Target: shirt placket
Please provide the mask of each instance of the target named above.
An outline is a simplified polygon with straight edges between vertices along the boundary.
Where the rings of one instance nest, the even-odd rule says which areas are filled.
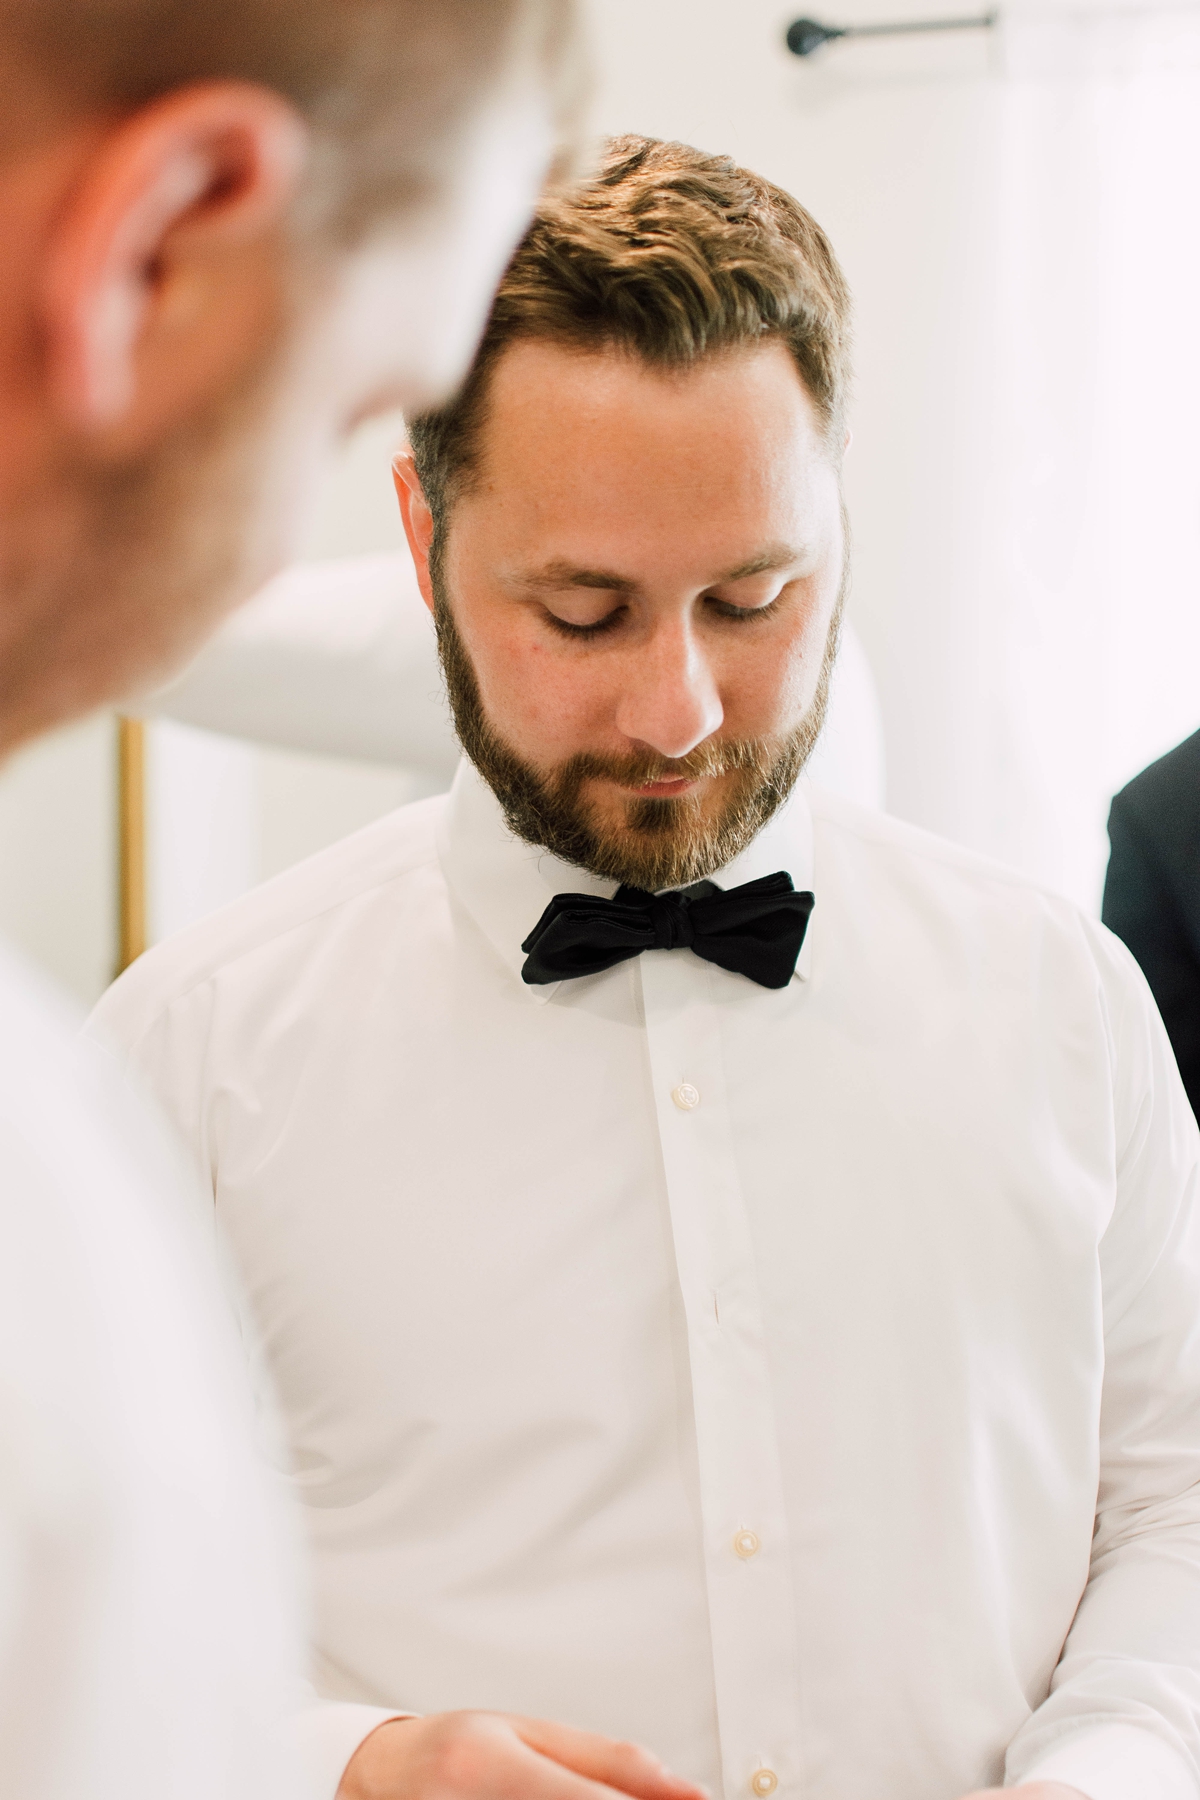
[[[727,1084],[711,972],[681,952],[650,952],[640,958],[648,1046],[677,1267],[687,1324],[716,1697],[726,1800],[765,1800],[774,1793],[800,1794],[800,1700],[795,1612],[778,1436],[762,1310],[749,1225],[734,1152]]]

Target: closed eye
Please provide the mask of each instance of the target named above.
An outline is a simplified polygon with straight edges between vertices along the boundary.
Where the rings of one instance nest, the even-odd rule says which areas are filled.
[[[761,606],[740,606],[721,600],[714,596],[709,596],[705,603],[710,612],[723,619],[729,619],[741,623],[769,618],[777,612],[782,595],[777,595],[773,600]]]
[[[589,624],[574,624],[549,611],[545,615],[550,628],[561,636],[577,640],[585,640],[597,638],[612,630],[625,614],[628,609],[622,604],[602,618]]]

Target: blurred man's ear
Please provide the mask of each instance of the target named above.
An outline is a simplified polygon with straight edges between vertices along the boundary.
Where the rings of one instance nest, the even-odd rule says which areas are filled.
[[[134,451],[230,388],[266,346],[281,320],[284,224],[307,154],[307,127],[284,98],[255,84],[220,81],[180,89],[114,125],[90,155],[51,237],[42,303],[48,401],[68,428]]]
[[[393,461],[393,475],[406,535],[415,567],[422,597],[430,611],[434,611],[434,598],[429,572],[429,558],[433,536],[433,519],[418,476],[415,461],[411,451],[406,450],[397,454]]]

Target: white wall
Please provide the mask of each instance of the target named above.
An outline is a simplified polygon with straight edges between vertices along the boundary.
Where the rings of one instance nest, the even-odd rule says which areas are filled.
[[[1175,46],[1162,77],[1140,39],[1132,62],[1107,26],[1095,60],[1085,20],[1037,38],[1044,6],[1010,7],[1007,33],[833,46],[805,65],[782,49],[784,26],[801,9],[842,22],[926,12],[916,0],[825,0],[794,8],[753,0],[590,0],[600,69],[599,126],[677,136],[735,156],[792,189],[829,230],[856,292],[858,386],[847,482],[857,551],[853,614],[881,688],[887,732],[890,806],[903,815],[1019,864],[1094,907],[1104,862],[1104,805],[1113,788],[1200,722],[1200,467],[1189,424],[1200,408],[1200,358],[1191,321],[1200,309],[1200,114],[1191,48]],[[28,944],[83,995],[95,992],[107,965],[111,910],[108,744],[94,725],[34,752],[0,779],[0,924]],[[267,872],[401,798],[399,776],[243,750],[208,767],[194,742],[175,757],[190,766],[190,805],[222,831],[227,883]],[[311,537],[312,554],[390,547],[399,540],[386,464],[394,422],[372,428],[353,448]],[[175,920],[215,897],[193,835],[194,869],[160,891],[160,909]],[[219,798],[230,781],[242,784],[241,813]],[[1120,19],[1152,15],[1125,0]],[[1185,4],[1170,15],[1192,23],[1200,13]]]

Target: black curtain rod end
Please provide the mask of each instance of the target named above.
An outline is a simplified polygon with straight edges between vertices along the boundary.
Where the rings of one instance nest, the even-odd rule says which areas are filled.
[[[786,30],[787,48],[796,56],[807,57],[831,40],[846,38],[886,37],[986,29],[997,24],[998,14],[993,12],[966,17],[947,17],[919,20],[900,20],[836,27],[805,18],[794,21]]]
[[[802,18],[793,22],[787,29],[786,38],[787,47],[793,54],[803,57],[810,55],[827,42],[845,35],[843,29],[823,25],[813,20]]]

